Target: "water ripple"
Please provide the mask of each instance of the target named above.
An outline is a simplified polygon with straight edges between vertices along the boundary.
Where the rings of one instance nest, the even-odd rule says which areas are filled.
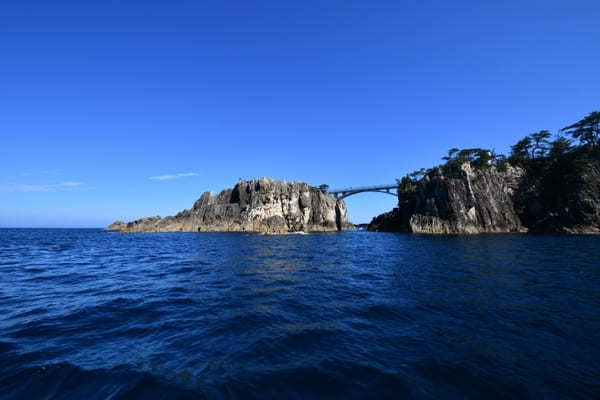
[[[600,378],[600,236],[531,236],[519,235],[431,236],[353,232],[334,234],[271,236],[244,234],[152,234],[124,235],[96,230],[62,230],[0,229],[0,399],[67,398],[260,398],[600,398]]]

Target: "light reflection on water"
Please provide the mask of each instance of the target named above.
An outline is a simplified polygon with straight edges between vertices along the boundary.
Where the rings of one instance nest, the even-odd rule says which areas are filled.
[[[182,398],[211,397],[270,398],[291,397],[455,397],[598,398],[600,275],[600,237],[511,235],[433,236],[360,232],[271,236],[247,234],[192,233],[123,235],[95,230],[4,230],[0,232],[0,387],[9,398],[62,397],[66,398],[105,397],[115,393],[125,398],[152,398],[167,394]]]

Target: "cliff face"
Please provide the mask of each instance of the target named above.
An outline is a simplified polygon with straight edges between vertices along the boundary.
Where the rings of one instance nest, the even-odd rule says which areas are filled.
[[[552,178],[538,179],[534,176],[525,176],[515,197],[515,206],[524,225],[528,226],[531,232],[574,233],[600,233],[600,166],[592,164],[583,165],[575,174],[563,176],[559,179]]]
[[[374,218],[367,229],[377,231],[386,231],[447,234],[453,233],[516,232],[600,233],[600,168],[589,164],[567,187],[561,182],[545,182],[539,177],[529,176],[523,169],[508,165],[504,172],[492,167],[475,169],[466,163],[461,166],[459,173],[446,177],[440,167],[417,183],[417,189],[409,193],[399,193],[398,208]]]
[[[257,232],[270,233],[334,231],[350,229],[353,225],[348,222],[345,203],[305,183],[292,182],[288,183],[268,178],[239,182],[234,188],[224,190],[217,195],[210,192],[204,192],[191,209],[182,211],[175,216],[144,218],[125,224],[117,220],[106,229],[117,230],[123,232],[161,232],[184,231],[227,232]]]
[[[500,172],[494,167],[478,170],[473,169],[470,164],[466,163],[461,166],[459,173],[451,177],[444,175],[441,168],[420,180],[415,191],[408,193],[399,193],[398,209],[374,219],[368,229],[387,231],[402,231],[418,233],[469,233],[492,232],[518,232],[524,230],[516,213],[512,199],[512,195],[517,189],[523,174],[521,169],[510,167],[504,172]]]

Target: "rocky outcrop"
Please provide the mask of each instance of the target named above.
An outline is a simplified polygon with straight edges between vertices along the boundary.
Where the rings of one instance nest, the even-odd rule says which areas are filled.
[[[469,163],[462,164],[459,171],[451,176],[445,175],[442,168],[437,168],[418,182],[415,190],[407,193],[400,192],[398,207],[391,212],[377,217],[371,223],[368,229],[379,231],[401,231],[419,233],[442,233],[520,232],[525,231],[515,210],[513,195],[516,191],[524,174],[522,169],[509,166],[505,171],[499,171],[495,166],[479,169],[473,169]]]
[[[523,224],[527,226],[530,232],[570,233],[574,234],[591,233],[600,233],[600,165],[590,163],[582,166],[569,174],[563,174],[559,180],[555,178],[560,175],[554,171],[545,176],[525,176],[515,197],[515,206]]]
[[[457,173],[445,175],[442,168],[437,168],[417,182],[415,190],[398,194],[398,208],[372,219],[368,230],[380,231],[447,234],[458,233],[544,232],[561,233],[600,233],[600,168],[593,164],[588,165],[568,183],[555,179],[556,174],[548,174],[542,177],[526,173],[524,169],[507,165],[503,171],[493,165],[476,169],[466,162]]]
[[[122,221],[118,220],[114,222],[107,227],[106,230],[117,231],[118,231],[122,230],[126,228],[126,223],[125,223]]]
[[[123,232],[170,232],[174,231],[227,232],[254,232],[271,233],[304,232],[324,232],[350,229],[354,226],[347,221],[347,210],[343,200],[338,200],[326,193],[305,183],[293,182],[288,183],[268,178],[264,178],[257,180],[241,181],[232,188],[224,190],[218,194],[207,192],[203,193],[190,209],[181,212],[174,216],[144,218],[125,224],[118,221],[106,228]]]

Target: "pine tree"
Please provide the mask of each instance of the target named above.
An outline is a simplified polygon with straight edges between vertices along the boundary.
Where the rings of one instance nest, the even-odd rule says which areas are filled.
[[[574,139],[579,140],[582,145],[590,147],[594,149],[600,145],[600,112],[594,111],[580,121],[561,129],[561,131],[571,135]]]

